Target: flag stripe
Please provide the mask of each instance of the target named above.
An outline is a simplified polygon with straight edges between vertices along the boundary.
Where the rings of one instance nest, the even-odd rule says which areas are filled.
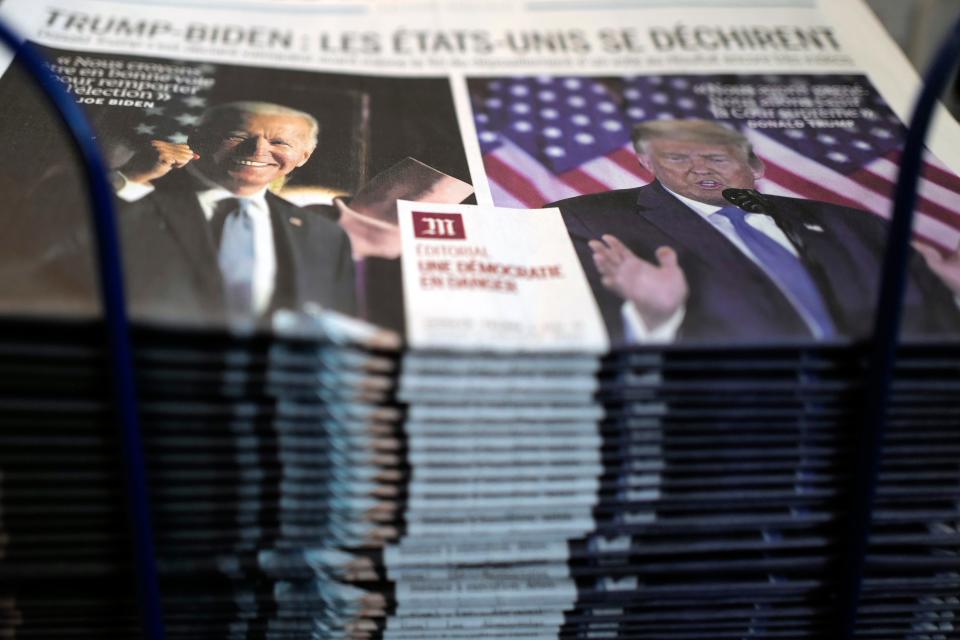
[[[955,192],[960,192],[960,177],[955,174],[937,158],[929,152],[925,154],[925,161],[921,173],[924,178],[942,187]],[[901,152],[897,150],[888,154],[887,159],[891,161],[895,166],[899,166]]]
[[[645,169],[640,165],[634,152],[631,148],[624,147],[613,152],[608,155],[611,160],[629,172],[635,175],[644,183],[648,183],[653,180],[653,176]]]
[[[945,187],[922,177],[918,182],[918,189],[921,196],[949,211],[950,215],[955,218],[960,212],[960,181],[952,188]],[[885,158],[881,158],[866,166],[865,170],[886,179],[892,189],[897,179],[899,168],[892,162]]]
[[[918,194],[916,209],[924,214],[936,219],[952,227],[960,227],[960,221],[956,213],[925,197],[921,194]],[[850,176],[857,182],[887,197],[892,197],[894,185],[882,177],[867,169]]]
[[[935,184],[952,191],[960,191],[960,177],[947,170],[928,163],[923,166],[922,173],[923,177]]]
[[[753,143],[756,151],[768,165],[767,178],[775,181],[807,198],[824,200],[871,211],[885,215],[889,213],[890,204],[889,200],[819,163],[755,131],[750,131],[748,135]],[[771,174],[771,168],[777,177]]]
[[[562,181],[536,158],[530,155],[520,147],[509,141],[505,142],[487,155],[497,158],[519,176],[525,178],[540,196],[538,205],[578,195],[577,191]],[[501,186],[506,186],[501,180]],[[517,197],[521,194],[514,192]]]
[[[773,181],[765,179],[761,179],[757,185],[759,191],[772,195],[777,195],[786,197],[801,198],[804,196],[787,188]]]
[[[635,174],[627,171],[608,157],[604,156],[590,161],[581,166],[582,170],[598,181],[604,183],[611,189],[622,189],[638,187],[648,183]]]
[[[590,194],[608,191],[612,188],[606,184],[599,181],[589,174],[579,169],[576,169],[565,172],[559,176],[564,182],[575,189],[581,194]]]
[[[827,188],[804,177],[794,174],[771,161],[766,161],[766,178],[784,186],[796,192],[804,193],[809,198],[833,203],[853,208],[863,208],[861,203],[843,196]]]
[[[543,195],[539,192],[530,180],[513,170],[509,165],[493,154],[488,154],[484,159],[484,165],[489,178],[494,181],[506,191],[511,194],[525,206],[531,208],[541,206],[546,200]]]
[[[496,181],[491,178],[489,181],[489,185],[493,202],[498,206],[516,208],[529,208],[526,204],[515,197],[507,190],[501,186]]]

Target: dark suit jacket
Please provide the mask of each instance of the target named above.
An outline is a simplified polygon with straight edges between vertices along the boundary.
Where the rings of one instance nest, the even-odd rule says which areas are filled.
[[[559,206],[614,343],[623,343],[623,329],[620,311],[623,301],[603,286],[586,242],[607,233],[616,236],[641,258],[656,263],[654,252],[660,245],[675,248],[690,288],[685,317],[676,340],[680,341],[756,343],[803,340],[811,336],[806,324],[771,279],[711,225],[655,182],[647,186],[571,198],[547,206]],[[798,247],[801,257],[819,287],[841,334],[858,339],[869,335],[877,297],[881,258],[887,225],[877,217],[863,211],[815,201],[769,196],[775,207],[779,225],[790,227],[802,246]],[[951,293],[926,266],[920,256],[914,255],[905,305],[904,335],[925,336],[960,333],[960,317]]]
[[[212,234],[196,196],[197,185],[185,172],[175,172],[156,182],[154,192],[133,203],[118,202],[128,297],[131,312],[139,318],[208,323],[224,321],[224,292]],[[310,302],[348,314],[355,313],[355,285],[350,243],[344,231],[335,223],[298,207],[268,192],[266,196],[272,221],[277,263],[275,290],[269,311],[283,308],[295,310]]]

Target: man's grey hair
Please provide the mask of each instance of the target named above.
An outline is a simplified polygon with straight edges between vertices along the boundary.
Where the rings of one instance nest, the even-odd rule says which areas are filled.
[[[261,115],[278,115],[299,117],[308,123],[310,130],[310,151],[316,147],[320,131],[319,121],[309,113],[274,103],[255,101],[234,101],[213,106],[204,111],[196,127],[201,128],[217,120],[225,114],[230,113]]]
[[[655,120],[639,123],[632,129],[632,139],[636,153],[645,155],[648,151],[646,144],[657,139],[663,139],[729,146],[735,147],[741,151],[751,167],[762,167],[762,161],[757,157],[749,140],[740,132],[715,122],[701,119],[680,119],[676,120]]]

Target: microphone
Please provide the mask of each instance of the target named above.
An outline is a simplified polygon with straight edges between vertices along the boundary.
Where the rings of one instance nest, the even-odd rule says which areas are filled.
[[[728,188],[722,191],[722,195],[727,201],[741,209],[750,213],[760,213],[772,215],[774,212],[774,207],[770,201],[761,193],[753,189]]]
[[[802,255],[806,247],[806,244],[797,224],[788,220],[779,215],[775,205],[769,198],[754,189],[729,188],[722,191],[722,195],[728,202],[749,213],[756,213],[769,215]]]

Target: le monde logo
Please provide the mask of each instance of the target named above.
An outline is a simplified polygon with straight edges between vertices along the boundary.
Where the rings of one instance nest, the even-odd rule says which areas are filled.
[[[466,239],[462,216],[458,213],[416,212],[412,212],[414,234],[415,238],[426,239],[462,240]]]

